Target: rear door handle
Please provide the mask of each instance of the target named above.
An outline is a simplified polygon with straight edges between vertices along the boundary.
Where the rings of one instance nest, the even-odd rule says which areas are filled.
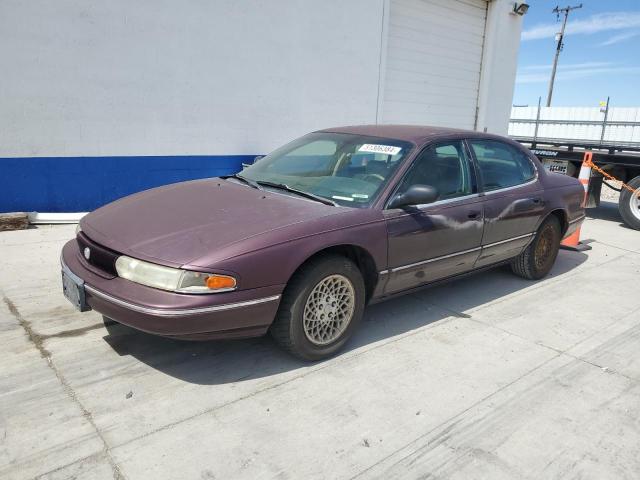
[[[475,219],[479,217],[480,216],[480,212],[478,211],[472,211],[468,213],[468,218],[471,219]]]

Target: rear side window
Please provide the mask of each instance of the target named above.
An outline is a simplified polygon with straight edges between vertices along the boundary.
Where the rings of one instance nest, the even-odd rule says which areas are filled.
[[[483,185],[485,191],[490,191],[519,185],[527,182],[535,178],[536,171],[534,166],[530,159],[522,152],[515,148],[505,143],[494,140],[468,140],[477,159]]]

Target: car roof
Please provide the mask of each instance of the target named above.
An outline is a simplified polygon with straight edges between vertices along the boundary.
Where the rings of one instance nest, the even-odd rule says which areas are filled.
[[[318,132],[343,133],[390,138],[411,142],[417,145],[421,145],[431,141],[440,139],[465,137],[498,139],[504,141],[510,141],[507,138],[495,135],[469,130],[431,126],[409,125],[396,125],[389,124],[385,125],[357,125],[331,128],[320,130]]]

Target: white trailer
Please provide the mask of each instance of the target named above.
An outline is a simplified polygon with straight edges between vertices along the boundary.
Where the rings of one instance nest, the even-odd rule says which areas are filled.
[[[587,207],[599,206],[600,194],[603,183],[609,187],[620,191],[619,210],[624,221],[628,226],[640,230],[640,108],[609,108],[608,104],[600,108],[576,107],[513,107],[509,127],[509,135],[524,144],[528,145],[549,170],[577,177],[584,152],[588,150],[593,152],[593,162],[608,174],[626,183],[633,191],[626,188],[618,189],[607,181],[601,173],[593,171],[588,192]]]

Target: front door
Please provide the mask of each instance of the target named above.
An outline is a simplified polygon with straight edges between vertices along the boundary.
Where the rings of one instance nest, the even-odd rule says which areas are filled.
[[[481,190],[484,190],[485,224],[481,253],[475,266],[480,267],[507,260],[516,256],[529,244],[545,210],[542,188],[537,176],[536,167],[526,154],[515,147],[499,140],[483,139],[470,139],[468,143],[475,158],[479,173]]]
[[[478,195],[475,173],[463,142],[455,140],[428,146],[419,155],[401,182],[395,194],[402,193],[415,184],[430,185],[438,191],[439,195],[436,201],[430,204],[385,210],[388,235],[389,276],[385,291],[389,294],[414,287],[472,269],[479,255],[483,228],[484,217],[482,200]]]

